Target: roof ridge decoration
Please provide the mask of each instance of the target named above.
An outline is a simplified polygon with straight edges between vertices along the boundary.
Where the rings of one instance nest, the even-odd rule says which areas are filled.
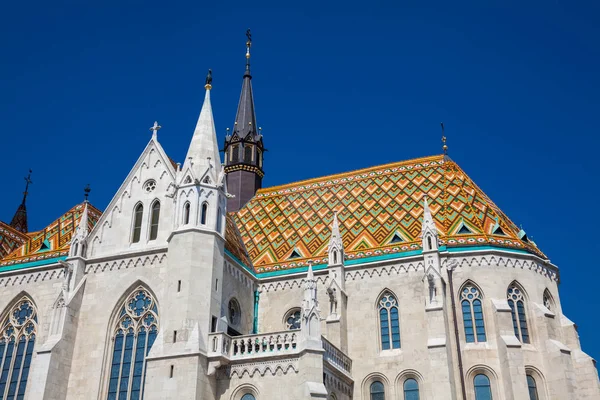
[[[534,244],[520,239],[518,235],[519,229],[454,162],[442,155],[398,162],[294,183],[260,190],[248,204],[234,215],[249,255],[258,274],[304,267],[311,261],[315,265],[327,263],[327,245],[334,212],[339,210],[338,218],[348,260],[415,252],[422,251],[420,238],[424,213],[422,202],[425,194],[440,240],[440,250],[456,247],[492,246],[529,252],[547,258]],[[472,233],[455,235],[452,228],[463,222]],[[301,249],[303,258],[288,259],[294,248]],[[389,243],[397,231],[402,232],[403,242]],[[496,222],[500,225],[505,235],[493,234]]]

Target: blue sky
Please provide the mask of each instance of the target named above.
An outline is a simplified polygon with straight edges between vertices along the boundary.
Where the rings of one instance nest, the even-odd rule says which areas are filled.
[[[212,100],[219,138],[233,125],[244,65],[244,32],[249,26],[253,31],[252,68],[258,120],[268,149],[265,160],[267,186],[406,159],[441,153],[439,122],[445,122],[450,155],[516,224],[520,224],[561,269],[561,298],[565,314],[578,324],[584,350],[599,359],[597,288],[600,272],[594,259],[600,215],[592,206],[597,205],[600,70],[599,27],[600,2],[491,0],[459,2],[299,2],[294,6],[253,2],[170,3],[149,1],[69,2],[3,3],[0,49],[0,150],[4,172],[0,204],[0,220],[9,221],[20,200],[27,168],[35,170],[28,205],[31,230],[40,229],[82,199],[84,184],[92,184],[91,202],[103,210],[149,140],[149,128],[156,119],[163,127],[158,136],[170,157],[182,162],[201,106],[206,69],[213,68]]]

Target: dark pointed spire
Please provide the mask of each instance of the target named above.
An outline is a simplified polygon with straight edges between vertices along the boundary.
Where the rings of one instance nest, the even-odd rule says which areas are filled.
[[[252,43],[250,29],[248,29],[246,33],[247,38],[246,47],[246,68],[243,77],[242,89],[233,130],[233,135],[237,134],[240,139],[245,139],[250,133],[254,136],[258,136],[258,128],[256,125],[256,119],[251,80],[252,78],[250,70],[250,51]]]
[[[264,148],[261,131],[256,122],[256,118],[251,79],[250,64],[250,52],[252,41],[250,30],[246,31],[246,63],[241,92],[233,130],[227,132],[224,149],[225,171],[227,175],[227,184],[228,192],[233,195],[228,201],[228,211],[237,211],[247,203],[262,186],[262,179],[264,174],[262,164]]]
[[[25,177],[26,185],[25,190],[23,193],[23,199],[11,221],[10,225],[17,230],[23,233],[28,233],[28,224],[26,206],[26,197],[27,199],[29,185],[32,184],[31,177],[32,170],[30,169],[27,177]]]

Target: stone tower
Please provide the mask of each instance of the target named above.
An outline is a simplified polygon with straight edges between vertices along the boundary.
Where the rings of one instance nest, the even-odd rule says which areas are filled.
[[[228,199],[227,208],[229,212],[236,212],[247,203],[262,186],[262,179],[264,175],[263,166],[263,154],[264,150],[262,136],[256,122],[256,118],[251,81],[250,60],[251,36],[248,30],[247,35],[248,39],[246,43],[246,68],[243,77],[242,89],[234,124],[233,131],[228,133],[225,140],[224,155],[225,171],[227,175],[227,185],[229,192],[234,196]]]

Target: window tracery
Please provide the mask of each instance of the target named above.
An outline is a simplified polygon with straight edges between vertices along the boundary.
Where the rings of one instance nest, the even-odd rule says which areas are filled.
[[[156,338],[159,326],[157,305],[154,298],[144,287],[140,286],[129,295],[121,306],[112,339],[113,347],[108,389],[107,400],[125,399],[138,400],[143,398],[143,389],[147,356]]]
[[[150,193],[155,190],[156,186],[157,185],[155,180],[151,179],[145,182],[143,186],[143,190],[147,193]]]
[[[381,297],[378,304],[380,328],[382,350],[387,350],[391,348],[395,349],[400,347],[400,337],[399,322],[398,305],[395,296],[389,292],[385,292]]]
[[[24,397],[37,331],[37,310],[29,298],[23,297],[11,310],[3,322],[0,337],[0,398],[5,399],[23,399]]]
[[[152,206],[151,215],[150,233],[149,240],[154,240],[157,238],[158,232],[160,212],[160,203],[159,201],[155,201]]]
[[[461,292],[461,304],[463,316],[463,321],[465,333],[465,338],[467,343],[476,342],[486,342],[485,326],[482,307],[481,294],[479,290],[473,285],[468,285],[464,286]]]
[[[297,308],[290,310],[286,315],[285,320],[286,330],[290,330],[299,329],[301,328],[301,310],[298,308]]]
[[[513,323],[515,336],[523,343],[530,343],[528,328],[525,310],[525,299],[522,290],[514,284],[509,287],[507,294],[508,298],[508,303],[511,309]]]
[[[228,306],[228,320],[231,325],[238,325],[240,321],[241,315],[240,307],[238,301],[234,298],[233,298],[229,301]]]

